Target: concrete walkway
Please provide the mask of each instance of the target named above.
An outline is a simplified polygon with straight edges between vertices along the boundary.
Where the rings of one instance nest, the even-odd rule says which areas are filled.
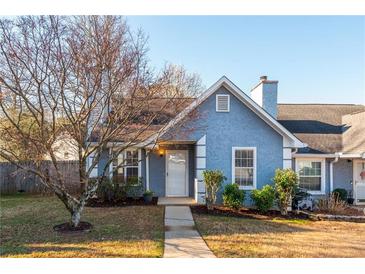
[[[193,198],[187,197],[159,197],[158,200],[158,205],[166,205],[164,206],[171,205],[189,205],[196,204],[196,202]]]
[[[215,258],[214,254],[210,250],[202,238],[194,227],[194,221],[189,206],[165,206],[165,237],[164,258]]]

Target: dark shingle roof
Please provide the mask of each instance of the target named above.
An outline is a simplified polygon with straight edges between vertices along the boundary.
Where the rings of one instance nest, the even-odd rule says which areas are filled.
[[[109,141],[114,142],[121,142],[133,140],[136,142],[140,142],[144,141],[160,130],[180,112],[192,103],[196,98],[149,98],[149,101],[139,105],[144,108],[136,111],[136,116],[128,122],[124,122],[125,124],[120,131],[118,136]],[[103,131],[103,126],[94,130],[91,134],[89,140],[92,142],[98,142]],[[150,122],[152,123],[148,126],[147,126]]]
[[[307,153],[321,153],[348,152],[343,140],[347,130],[353,130],[355,129],[350,127],[358,127],[358,125],[348,123],[344,120],[344,116],[352,114],[365,112],[365,105],[337,104],[278,104],[278,121],[285,127],[299,138],[303,142],[308,144],[308,148],[300,150],[300,152]],[[365,134],[357,134],[355,137],[352,133],[353,138],[356,138],[352,141],[362,144],[365,143]],[[355,151],[359,153],[364,151]]]

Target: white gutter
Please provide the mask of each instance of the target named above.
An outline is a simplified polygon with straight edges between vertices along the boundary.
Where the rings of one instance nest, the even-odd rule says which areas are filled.
[[[336,156],[336,154],[318,154],[302,153],[293,153],[293,158],[335,158]]]
[[[360,158],[363,156],[360,154],[345,154],[341,153],[327,154],[318,154],[300,153],[294,153],[293,156],[295,158],[335,158],[337,157],[345,159],[352,158]]]
[[[335,159],[330,162],[330,186],[329,193],[332,193],[333,189],[333,180],[334,182],[333,177],[334,179],[333,172],[333,164],[337,162],[338,162],[339,158],[342,154],[343,153],[335,153],[336,156]]]

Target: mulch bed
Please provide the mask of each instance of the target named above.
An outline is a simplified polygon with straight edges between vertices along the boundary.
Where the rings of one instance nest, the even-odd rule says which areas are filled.
[[[93,225],[87,222],[80,222],[78,227],[73,227],[69,222],[53,226],[54,231],[62,233],[89,232],[93,227]]]
[[[138,198],[128,198],[121,200],[107,201],[101,200],[103,199],[95,198],[89,199],[86,205],[86,206],[91,207],[123,207],[127,206],[146,205],[157,205],[158,198],[157,197],[153,197],[151,203],[146,203],[142,197]]]
[[[248,208],[242,208],[238,210],[231,209],[223,206],[214,206],[213,210],[208,210],[205,205],[192,205],[191,208],[192,212],[198,214],[205,214],[218,216],[235,217],[241,218],[262,219],[272,219],[276,218],[289,219],[308,219],[308,216],[302,213],[297,213],[293,211],[289,212],[287,216],[282,216],[279,211],[271,210],[264,214],[258,212],[257,210]]]

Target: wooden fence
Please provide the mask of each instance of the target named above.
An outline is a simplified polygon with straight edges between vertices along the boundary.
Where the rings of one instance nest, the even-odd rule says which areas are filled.
[[[53,192],[43,185],[39,177],[35,175],[25,171],[19,168],[15,165],[7,162],[2,162],[0,165],[0,194],[12,194],[20,192],[23,192],[35,194],[49,194]],[[65,180],[65,186],[70,192],[75,193],[80,190],[79,171],[78,172],[79,165],[78,161],[62,161],[58,163],[60,171]],[[44,161],[42,164],[42,168],[48,168],[50,176],[55,176],[55,170],[51,162],[52,161]],[[33,164],[30,162],[25,163],[30,166]]]

